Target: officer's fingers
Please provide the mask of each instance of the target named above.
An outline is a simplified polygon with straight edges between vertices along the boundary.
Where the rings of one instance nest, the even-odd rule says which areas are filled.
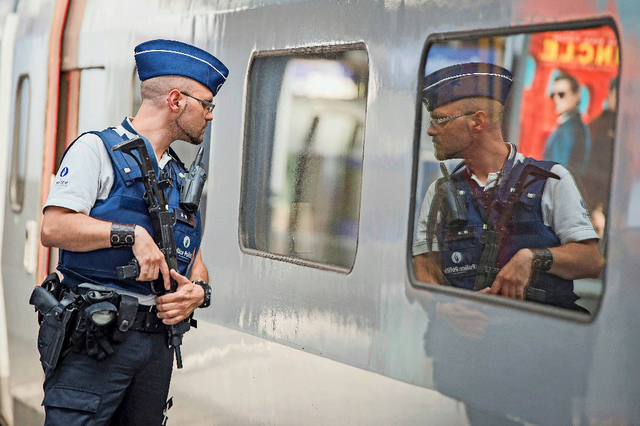
[[[162,274],[165,289],[168,291],[171,289],[170,272],[167,263],[163,257],[159,265],[159,269]]]
[[[505,295],[509,298],[515,299],[516,297],[516,290],[515,286],[509,286],[507,290],[507,295]]]
[[[167,325],[173,325],[178,323],[186,318],[186,316],[178,316],[170,318],[166,319],[163,319],[162,322]]]
[[[497,276],[494,282],[490,288],[490,293],[493,294],[500,294],[501,291],[503,286],[503,281],[500,276]]]
[[[151,271],[150,273],[151,268],[149,263],[147,262],[139,261],[140,272],[136,280],[141,281],[150,281]]]
[[[158,312],[165,314],[169,312],[183,309],[182,301],[172,299],[168,296],[174,296],[176,293],[165,294],[162,298],[156,298],[157,308]]]
[[[187,284],[190,284],[191,282],[189,279],[182,275],[174,269],[173,268],[170,272],[172,277],[177,282],[179,287],[181,287]]]
[[[186,313],[180,309],[172,309],[165,312],[158,312],[158,318],[162,319],[164,323],[168,325],[175,324],[179,322],[187,317]]]

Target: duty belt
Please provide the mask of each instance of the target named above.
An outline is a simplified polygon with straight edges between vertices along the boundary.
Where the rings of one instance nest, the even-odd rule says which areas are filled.
[[[116,305],[119,311],[117,329],[114,334],[114,340],[118,341],[119,333],[125,333],[129,330],[152,333],[157,333],[166,332],[165,324],[157,316],[157,309],[155,305],[139,305],[135,297],[124,295],[119,295]],[[76,293],[84,295],[91,291],[97,291],[87,288],[78,286],[74,289]],[[109,292],[109,290],[104,291],[98,290],[103,293]]]
[[[129,330],[151,333],[161,333],[166,332],[165,325],[160,318],[157,317],[157,310],[155,306],[139,305],[136,313],[134,322],[129,328]]]

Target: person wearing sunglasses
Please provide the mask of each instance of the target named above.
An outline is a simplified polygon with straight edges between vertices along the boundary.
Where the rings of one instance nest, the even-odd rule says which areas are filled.
[[[44,207],[41,235],[42,245],[60,248],[58,269],[63,275],[62,283],[63,292],[86,296],[87,300],[107,298],[118,310],[117,330],[101,331],[101,349],[86,332],[88,308],[81,307],[70,338],[73,350],[65,347],[64,356],[55,367],[45,366],[44,401],[46,425],[65,424],[158,425],[162,423],[173,366],[174,352],[167,344],[167,326],[189,321],[196,308],[209,306],[211,291],[200,251],[202,228],[200,213],[180,206],[180,190],[188,171],[170,146],[175,143],[201,144],[215,105],[213,100],[226,80],[229,72],[226,66],[210,53],[189,44],[171,40],[150,40],[135,47],[134,55],[141,86],[142,103],[134,118],[126,117],[120,125],[97,132],[88,132],[76,139],[66,151]],[[177,255],[177,270],[170,271],[164,256],[152,238],[153,229],[139,165],[131,157],[111,148],[125,141],[141,137],[149,154],[152,166],[166,196],[168,207],[177,219],[173,226]],[[118,276],[117,269],[135,258],[140,266],[137,279]],[[151,282],[161,278],[167,291],[170,287],[170,277],[179,285],[176,292],[162,294]]]
[[[572,75],[564,73],[555,78],[550,96],[553,102],[556,114],[558,114],[557,126],[548,137],[545,148],[544,159],[554,161],[562,165],[567,166],[581,179],[585,174],[590,152],[590,134],[589,129],[582,120],[578,109],[581,99],[579,83]]]
[[[590,221],[580,193],[567,169],[555,162],[534,160],[517,152],[516,146],[505,142],[501,130],[504,107],[513,79],[509,71],[496,65],[484,63],[467,63],[443,68],[426,76],[424,80],[423,100],[430,115],[428,134],[432,139],[437,160],[463,159],[450,174],[430,185],[420,210],[413,252],[413,267],[416,278],[421,281],[467,289],[514,299],[524,299],[572,310],[586,311],[575,303],[578,298],[573,291],[573,279],[599,276],[602,264],[597,244],[598,237]],[[523,190],[517,190],[520,179],[528,184]],[[505,207],[511,197],[515,197],[511,207]],[[529,171],[534,171],[538,177],[535,181]]]

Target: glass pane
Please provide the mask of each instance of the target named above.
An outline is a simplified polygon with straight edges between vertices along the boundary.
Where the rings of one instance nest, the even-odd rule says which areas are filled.
[[[138,77],[137,68],[134,68],[132,79],[132,110],[130,116],[135,116],[139,109],[142,103],[141,90],[141,83]]]
[[[245,248],[334,266],[348,271],[353,267],[357,245],[368,76],[368,56],[364,49],[321,53],[259,57],[254,60],[251,71],[242,204],[242,241]]]
[[[17,212],[21,211],[23,204],[24,198],[28,141],[30,92],[30,81],[28,76],[24,76],[19,79],[14,116],[14,123],[10,190],[12,209]]]
[[[474,90],[466,88],[468,83],[455,76],[446,81],[459,85],[456,89],[437,83],[438,91],[427,89],[427,97],[434,93],[442,98],[431,101],[432,109],[424,104],[418,163],[413,256],[415,277],[431,283],[450,284],[456,287],[478,289],[483,267],[498,267],[497,277],[488,277],[493,290],[504,282],[502,272],[508,268],[520,249],[561,247],[569,243],[592,244],[596,234],[601,238],[596,247],[604,257],[613,153],[619,58],[618,40],[612,28],[604,26],[596,28],[450,40],[429,45],[424,76],[449,67],[469,63],[487,63],[503,67],[512,74],[512,82],[506,102],[494,101],[498,96],[483,92],[477,76]],[[490,211],[492,225],[497,225],[510,190],[512,194],[519,174],[508,178],[510,172],[502,167],[510,161],[500,160],[498,169],[485,171],[496,174],[476,175],[470,162],[487,156],[487,151],[476,148],[479,135],[461,132],[460,126],[472,126],[480,116],[475,110],[490,109],[496,103],[503,116],[495,120],[497,127],[483,147],[492,146],[495,140],[512,144],[518,153],[535,160],[553,161],[565,168],[558,168],[551,163],[534,163],[562,177],[565,169],[570,172],[568,179],[545,178],[540,186],[522,190],[503,233],[497,232],[496,254],[483,261],[481,256],[489,254],[487,215]],[[537,280],[537,284],[518,286],[525,298],[546,304],[593,313],[599,304],[603,285],[600,278],[591,278],[598,272],[587,268],[574,268],[576,279],[555,282],[554,270],[519,278]],[[451,182],[455,184],[458,200],[467,206],[466,228],[453,229],[453,222],[442,226],[443,203],[439,202],[429,223],[432,195],[425,197],[429,188],[434,192],[436,180],[442,176],[438,159],[443,160],[448,172],[452,173],[462,158],[467,163]],[[561,216],[571,191],[575,191],[574,208],[568,216]],[[559,286],[562,297],[544,283],[552,281]],[[453,99],[455,90],[470,92],[463,99]],[[432,124],[436,120],[465,113],[472,114]],[[459,146],[454,150],[451,137],[454,133]],[[440,80],[425,76],[425,84]],[[421,275],[425,268],[431,268],[432,275]],[[493,118],[489,112],[485,117],[491,123]],[[498,178],[497,189],[490,181]],[[472,144],[470,148],[463,144],[465,140]],[[596,265],[600,257],[592,256]],[[523,208],[533,213],[525,215]],[[465,107],[473,110],[456,111]]]

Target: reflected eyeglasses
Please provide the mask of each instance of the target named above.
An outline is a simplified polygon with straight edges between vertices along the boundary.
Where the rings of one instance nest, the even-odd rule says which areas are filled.
[[[554,92],[550,94],[550,98],[552,99],[557,96],[559,99],[563,99],[566,93],[567,92]]]
[[[470,112],[466,113],[454,116],[445,117],[433,118],[433,116],[430,120],[431,125],[434,127],[438,127],[443,125],[448,122],[458,118],[472,115],[476,113],[477,112]]]
[[[181,91],[180,92],[181,94],[188,97],[198,101],[202,104],[203,108],[209,112],[212,112],[216,106],[215,103],[206,101],[193,96]]]

